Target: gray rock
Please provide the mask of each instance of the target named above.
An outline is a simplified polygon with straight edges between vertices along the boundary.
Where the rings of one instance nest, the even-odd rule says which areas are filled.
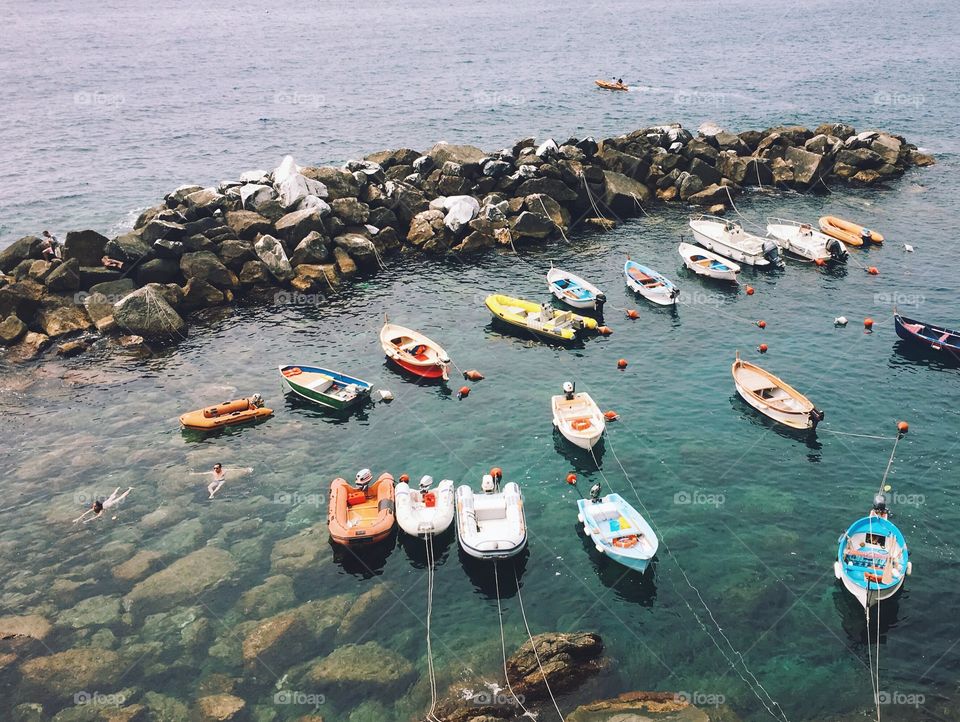
[[[462,165],[471,164],[479,164],[486,155],[481,149],[468,145],[457,145],[446,143],[438,143],[426,153],[433,159],[435,165],[441,165],[447,161],[452,161]]]
[[[155,242],[162,239],[181,240],[187,235],[184,225],[176,222],[154,219],[147,223],[140,231],[140,237],[146,244],[151,245]]]
[[[409,230],[407,236],[407,242],[415,246],[421,246],[438,235],[443,233],[444,225],[444,214],[441,210],[430,209],[418,213],[411,221]]]
[[[717,184],[713,184],[699,192],[692,195],[686,200],[693,205],[702,206],[710,206],[729,202],[727,187]]]
[[[570,216],[566,209],[550,197],[542,194],[532,194],[524,198],[524,206],[526,210],[545,215],[557,226],[562,229],[566,230],[570,223]],[[492,208],[487,217],[490,220],[495,221],[497,217],[490,217],[500,209]]]
[[[365,225],[369,217],[369,207],[365,204],[360,202],[355,198],[342,198],[332,201],[331,205],[333,213],[347,225]]]
[[[18,240],[0,252],[0,271],[5,272],[9,272],[23,261],[29,259],[40,259],[42,242],[41,239],[35,236],[27,236]]]
[[[605,186],[603,198],[604,203],[615,213],[623,215],[633,215],[639,212],[637,208],[637,203],[643,205],[650,200],[651,192],[647,186],[622,174],[611,171],[603,171]]]
[[[444,201],[443,208],[446,212],[444,219],[444,223],[452,232],[457,233],[467,225],[479,212],[480,206],[478,201],[471,196],[464,195],[447,197]]]
[[[402,148],[395,150],[386,150],[373,153],[365,156],[365,160],[373,162],[386,169],[396,165],[411,165],[420,155],[418,152],[408,148]]]
[[[268,235],[263,235],[254,245],[255,251],[260,259],[275,278],[282,283],[287,282],[293,278],[292,268],[283,246],[278,239]]]
[[[517,189],[516,195],[521,196],[527,196],[533,194],[545,194],[560,203],[571,202],[577,200],[577,193],[561,181],[553,178],[532,178],[522,183]]]
[[[794,175],[793,186],[800,188],[807,188],[820,179],[827,169],[828,163],[823,155],[815,153],[796,147],[789,147],[783,158],[794,165]]]
[[[358,196],[361,189],[360,185],[351,172],[327,166],[319,167],[306,167],[301,170],[304,176],[322,183],[327,190],[326,199],[330,202],[337,199]]]
[[[174,207],[184,203],[186,196],[192,193],[203,190],[203,186],[187,184],[179,187],[165,196],[165,200],[168,207]]]
[[[228,288],[235,288],[239,280],[220,260],[216,255],[208,251],[201,251],[193,253],[184,254],[180,260],[180,269],[187,280],[194,279],[205,281],[221,289]]]
[[[236,273],[240,270],[247,261],[258,259],[253,244],[248,240],[236,240],[230,239],[223,242],[218,250],[218,255],[228,269]]]
[[[428,201],[422,192],[414,186],[401,182],[388,181],[385,185],[386,196],[387,200],[386,206],[394,211],[399,220],[404,224],[409,224],[414,216],[428,208]]]
[[[232,229],[239,239],[250,240],[254,240],[260,233],[270,233],[273,227],[270,221],[263,216],[255,212],[247,210],[240,210],[227,212],[225,218],[227,226]]]
[[[320,264],[328,262],[330,258],[330,240],[320,232],[312,231],[304,237],[296,247],[290,258],[291,267],[295,267],[302,264]]]
[[[296,204],[296,210],[306,210],[308,209],[317,211],[322,217],[326,217],[332,213],[332,208],[327,202],[315,196],[305,196]]]
[[[62,263],[52,270],[46,278],[46,285],[51,291],[62,292],[73,292],[79,290],[80,286],[80,278],[79,274],[80,266],[78,259],[74,257]]]
[[[834,136],[843,141],[852,136],[856,133],[855,128],[849,125],[840,123],[833,123],[831,124],[823,124],[817,127],[814,132],[815,136],[820,134]]]
[[[378,267],[377,249],[372,241],[357,233],[349,233],[334,238],[334,247],[342,249],[348,253],[350,257],[360,269],[369,269]]]
[[[294,247],[309,234],[313,232],[323,233],[325,229],[323,218],[318,210],[309,208],[288,213],[278,220],[275,225],[277,236],[286,240]]]
[[[22,338],[20,342],[11,349],[11,355],[7,357],[18,362],[33,360],[38,357],[49,344],[50,340],[48,336],[42,333],[30,332],[29,330]]]
[[[183,289],[184,294],[182,304],[183,310],[190,310],[218,305],[223,303],[226,299],[224,293],[211,284],[204,280],[197,278],[190,278],[187,282]]]
[[[104,236],[92,230],[68,232],[65,239],[63,251],[64,260],[77,259],[80,266],[88,266],[99,265],[108,239]]]
[[[152,248],[137,233],[127,233],[110,240],[105,247],[105,254],[109,257],[127,264],[132,264],[152,255]]]
[[[177,260],[169,258],[158,258],[146,262],[138,266],[136,270],[137,284],[144,285],[151,283],[158,283],[162,284],[171,283],[178,283],[181,279],[181,267]]]
[[[37,314],[37,323],[46,335],[53,338],[92,328],[93,324],[83,307],[71,304],[43,307]]]
[[[273,172],[274,185],[279,197],[279,201],[284,208],[290,209],[304,196],[312,195],[321,198],[327,198],[328,194],[326,186],[321,182],[302,175],[293,160],[292,156],[286,156],[279,167]]]
[[[257,211],[263,205],[277,198],[277,194],[271,186],[255,184],[241,186],[240,193],[241,204],[244,209]]]
[[[214,188],[208,187],[189,194],[185,196],[184,201],[188,208],[192,209],[199,216],[207,216],[211,215],[218,210],[227,210],[229,206],[226,197]]]
[[[705,186],[720,182],[721,174],[712,166],[700,159],[695,157],[690,162],[688,170],[691,174],[699,178]]]
[[[175,337],[186,337],[187,325],[154,286],[150,285],[139,289],[129,294],[114,305],[113,315],[117,325],[127,333],[142,336],[149,339],[155,339]]]
[[[6,317],[0,325],[0,344],[5,345],[11,345],[17,342],[27,332],[27,327],[16,315],[12,314]]]
[[[555,224],[547,217],[539,213],[534,213],[529,211],[525,211],[511,221],[511,230],[516,236],[540,239],[548,237],[556,228]]]
[[[187,601],[195,603],[200,596],[231,582],[237,570],[237,563],[227,551],[213,547],[202,547],[140,582],[124,597],[123,604],[126,610],[137,616],[165,610]]]
[[[242,286],[246,287],[258,285],[270,285],[272,278],[266,265],[258,259],[245,262],[239,274],[239,281]]]
[[[362,687],[380,694],[392,694],[401,693],[416,679],[416,673],[410,662],[375,642],[367,642],[360,645],[349,644],[335,649],[331,654],[312,665],[306,675],[306,680],[321,689],[344,692]]]

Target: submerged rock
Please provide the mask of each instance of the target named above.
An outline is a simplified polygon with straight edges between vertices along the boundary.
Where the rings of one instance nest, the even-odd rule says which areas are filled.
[[[708,722],[714,718],[691,704],[682,693],[660,692],[629,692],[612,699],[598,701],[577,707],[571,714],[566,717],[566,722]],[[727,719],[719,717],[715,719]]]
[[[541,668],[554,692],[569,690],[580,684],[585,676],[601,670],[600,658],[603,651],[603,642],[598,634],[581,632],[576,633],[545,633],[534,636],[533,641],[536,646],[537,656],[530,641],[525,642],[507,661],[507,668],[514,691],[533,699],[546,694]]]
[[[80,690],[102,690],[109,687],[112,680],[120,680],[129,670],[126,659],[114,650],[91,648],[77,648],[58,653],[27,660],[21,667],[23,691],[27,694],[38,694],[61,700],[73,700],[74,695]]]
[[[174,562],[169,566],[138,583],[122,600],[126,610],[136,615],[143,615],[168,608],[187,600],[194,600],[201,595],[232,581],[237,565],[231,555],[226,551],[212,547],[204,547]]]
[[[362,688],[373,694],[393,694],[403,692],[416,679],[416,672],[410,662],[396,653],[375,642],[367,642],[360,645],[351,644],[339,647],[326,657],[311,666],[306,675],[306,680],[322,689],[345,692]]]
[[[243,712],[246,705],[245,700],[230,694],[218,694],[201,697],[197,702],[197,710],[199,722],[225,722],[239,719]]]
[[[8,616],[0,617],[0,640],[7,640],[21,638],[28,638],[36,640],[44,640],[52,629],[52,624],[43,616],[36,614],[19,616]]]

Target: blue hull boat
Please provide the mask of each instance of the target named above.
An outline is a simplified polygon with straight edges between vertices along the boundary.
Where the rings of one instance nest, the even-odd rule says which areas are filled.
[[[938,352],[942,352],[952,357],[953,361],[960,360],[960,332],[955,331],[914,320],[901,315],[894,310],[895,329],[898,336],[905,341],[926,349]]]
[[[578,519],[583,525],[585,533],[591,538],[598,552],[629,568],[644,572],[657,551],[659,544],[658,537],[647,521],[627,502],[619,494],[611,493],[595,501],[584,499],[578,499]]]
[[[912,571],[907,544],[903,535],[896,525],[884,516],[872,513],[856,521],[838,539],[837,560],[834,565],[835,575],[865,609],[895,595],[901,588],[907,575]]]

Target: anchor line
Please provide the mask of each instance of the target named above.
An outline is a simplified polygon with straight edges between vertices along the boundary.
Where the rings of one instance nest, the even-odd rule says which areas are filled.
[[[501,648],[503,660],[503,668],[505,680],[507,687],[517,704],[524,712],[525,717],[532,715],[515,693],[510,682],[507,667],[507,657],[506,653],[504,629],[503,625],[501,600],[498,573],[498,562],[494,559],[494,573],[497,603],[498,613],[498,621],[500,630]]]
[[[527,634],[531,644],[537,664],[545,685],[546,689],[561,722],[563,722],[564,717],[555,698],[546,675],[527,620],[521,594],[519,580],[515,566],[513,570],[515,579],[518,600],[521,614]]]

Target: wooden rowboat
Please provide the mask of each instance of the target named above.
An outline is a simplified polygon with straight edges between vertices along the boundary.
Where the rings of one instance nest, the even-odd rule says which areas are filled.
[[[739,265],[712,252],[687,243],[679,243],[678,251],[686,267],[698,275],[720,280],[727,280],[736,283],[738,275],[741,269]]]
[[[819,219],[819,227],[822,232],[851,246],[860,247],[867,241],[878,244],[882,244],[884,237],[879,233],[850,221],[831,216],[824,216]]]
[[[854,522],[838,539],[837,559],[834,563],[835,576],[865,609],[897,594],[902,587],[906,577],[912,573],[912,563],[909,557],[909,550],[902,531],[886,517],[885,512],[871,510],[870,514]]]
[[[451,361],[445,350],[438,344],[419,332],[392,323],[385,323],[380,333],[380,342],[383,350],[388,359],[405,370],[420,377],[430,379],[448,379],[448,368]]]
[[[265,406],[262,398],[258,393],[250,397],[229,401],[213,406],[185,413],[179,419],[181,424],[186,428],[205,431],[215,430],[225,427],[254,421],[271,416],[273,411]]]
[[[737,352],[732,368],[732,373],[738,394],[751,406],[772,420],[795,429],[814,429],[825,414],[801,393],[773,374],[752,363],[742,360]]]
[[[675,305],[680,294],[680,290],[673,283],[660,273],[648,267],[628,259],[624,266],[624,275],[627,286],[633,291],[638,293],[648,300],[659,305]]]
[[[624,84],[620,83],[597,79],[595,81],[596,85],[602,89],[618,91],[628,91],[629,87]]]
[[[361,402],[369,396],[371,389],[371,383],[326,368],[304,365],[287,365],[279,367],[282,379],[295,394],[307,400],[335,410],[342,410]]]
[[[960,332],[955,331],[914,320],[901,315],[894,309],[895,332],[903,340],[933,351],[944,352],[952,357],[954,361],[960,360]]]
[[[606,300],[604,293],[598,288],[584,279],[570,272],[551,267],[546,276],[548,288],[558,300],[574,308],[581,309],[589,309],[601,311]]]

